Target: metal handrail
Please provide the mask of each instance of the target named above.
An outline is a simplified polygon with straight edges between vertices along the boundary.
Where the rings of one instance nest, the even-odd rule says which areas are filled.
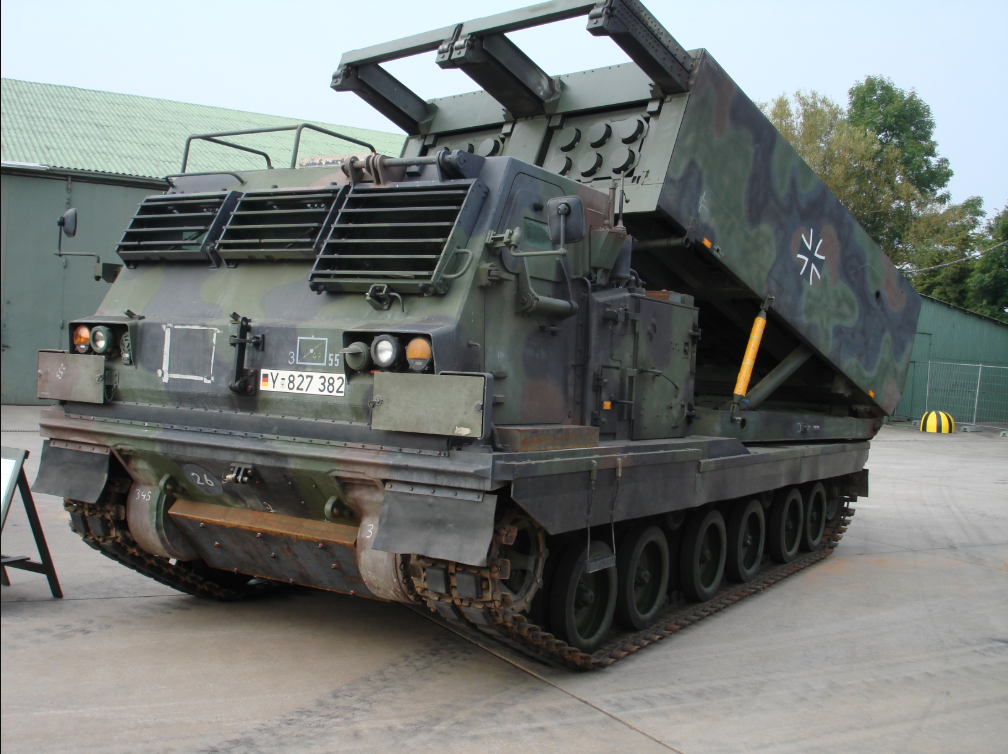
[[[328,135],[366,147],[374,154],[376,153],[375,147],[369,143],[346,136],[314,125],[309,123],[303,123],[297,126],[293,151],[290,167],[295,169],[299,148],[301,133],[305,128]]]
[[[272,163],[269,155],[265,152],[229,142],[222,141],[220,137],[225,137],[291,131],[295,131],[295,137],[290,165],[291,169],[296,168],[301,136],[304,129],[308,129],[368,148],[372,153],[376,153],[375,147],[369,143],[355,138],[308,123],[276,127],[190,135],[186,140],[183,157],[180,175],[185,174],[191,147],[191,143],[195,140],[201,140],[260,155],[266,159],[268,169],[272,169]]]
[[[204,140],[208,142],[232,148],[261,156],[266,160],[267,169],[273,169],[272,161],[269,154],[264,151],[242,145],[236,144],[212,137],[207,136]]]
[[[237,179],[243,186],[246,182],[239,174],[231,171],[205,171],[207,172],[169,174],[164,178],[171,186],[175,187],[176,185],[173,180],[175,178],[186,176],[186,177],[230,175]]]

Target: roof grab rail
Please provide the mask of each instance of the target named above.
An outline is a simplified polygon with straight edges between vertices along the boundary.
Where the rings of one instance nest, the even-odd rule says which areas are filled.
[[[229,142],[216,138],[207,136],[204,140],[208,142],[232,148],[261,156],[266,160],[267,169],[273,169],[270,155],[264,151]]]
[[[230,171],[205,171],[207,172],[187,173],[183,173],[169,174],[163,178],[174,188],[176,185],[173,179],[181,177],[187,177],[231,175],[238,180],[241,185],[245,185],[246,182],[238,173]]]
[[[355,139],[320,127],[309,123],[303,123],[297,126],[292,156],[290,166],[293,169],[296,165],[302,131],[306,128],[320,133],[338,138],[356,144],[367,147],[372,154],[376,154],[376,150],[374,146],[364,141]]]
[[[180,173],[173,175],[176,177],[185,174],[187,166],[192,142],[196,139],[259,155],[265,158],[268,170],[274,168],[269,154],[263,151],[225,141],[220,137],[226,137],[278,132],[295,131],[295,137],[290,165],[291,169],[296,167],[302,131],[308,129],[368,148],[372,153],[376,153],[375,147],[369,143],[310,123],[302,123],[296,125],[190,135],[186,140]]]

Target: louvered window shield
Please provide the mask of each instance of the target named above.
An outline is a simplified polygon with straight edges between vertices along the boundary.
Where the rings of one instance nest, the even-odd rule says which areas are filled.
[[[400,183],[383,186],[356,184],[350,191],[334,222],[310,275],[310,288],[315,291],[366,292],[375,284],[387,284],[392,290],[405,293],[445,293],[452,279],[468,268],[474,253],[465,248],[489,189],[479,180],[459,180],[433,184]]]
[[[242,195],[214,249],[229,266],[240,260],[314,260],[326,238],[326,234],[349,190],[349,186],[331,186],[319,189],[277,189],[250,191]]]
[[[117,248],[117,253],[130,268],[141,262],[200,261],[218,265],[220,261],[213,252],[213,245],[220,236],[231,210],[235,207],[241,194],[234,191],[224,192],[158,195],[146,197],[139,207]]]

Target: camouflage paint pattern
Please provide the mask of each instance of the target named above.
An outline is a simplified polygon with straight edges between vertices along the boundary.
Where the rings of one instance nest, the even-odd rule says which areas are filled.
[[[387,553],[371,550],[387,483],[428,484],[435,495],[506,489],[552,533],[583,527],[590,469],[599,468],[600,489],[613,489],[625,455],[628,478],[614,520],[623,520],[860,470],[867,444],[836,441],[870,438],[900,397],[919,307],[917,295],[825,187],[707,53],[694,50],[689,92],[663,95],[634,63],[561,76],[548,112],[516,120],[485,92],[436,100],[402,152],[414,164],[378,166],[369,174],[354,165],[176,177],[175,195],[270,192],[285,197],[260,223],[275,229],[294,226],[289,199],[301,189],[343,198],[369,182],[389,218],[405,214],[393,199],[414,189],[482,185],[487,192],[466,238],[451,229],[451,254],[438,260],[446,285],[432,291],[420,280],[374,275],[375,295],[360,280],[335,292],[308,286],[314,263],[304,236],[296,252],[276,254],[246,248],[213,267],[213,248],[189,244],[190,261],[129,261],[95,315],[81,322],[112,327],[119,347],[104,359],[104,389],[99,397],[67,393],[65,404],[42,415],[45,435],[111,449],[138,488],[168,481],[187,514],[176,518],[204,559],[217,565],[344,591],[360,575],[373,595],[394,600],[398,593],[376,576]],[[775,295],[771,318],[785,349],[806,343],[829,371],[858,388],[828,416],[829,389],[816,382],[788,406],[753,412],[748,425],[713,405],[731,394],[697,395],[694,385],[726,368],[710,357],[732,331],[700,337],[706,312],[727,311],[744,341],[756,301]],[[390,403],[417,416],[373,419],[378,400],[372,366],[348,369],[346,348],[384,335],[429,338],[434,357],[423,378],[430,386]],[[273,516],[337,525],[330,545],[357,549],[350,577],[319,572],[322,556],[308,556],[312,528],[271,532],[292,558],[282,566],[260,553],[247,512],[265,529]],[[645,288],[625,267],[649,262],[645,253],[619,258],[628,233],[640,241],[675,244],[646,252],[670,271],[695,263],[735,285],[727,298],[697,285],[696,296]],[[588,231],[559,257],[543,208],[561,196],[580,197]],[[432,433],[423,413],[465,398],[464,412],[483,417],[486,431],[466,437]],[[510,452],[492,428],[548,426],[557,448]],[[489,391],[480,401],[452,392],[445,371],[483,375]],[[454,174],[433,157],[446,148],[469,162],[465,174]],[[305,203],[298,212],[325,214],[324,237],[349,204],[325,209]],[[740,440],[799,444],[752,458]],[[229,389],[237,370],[251,371],[255,390],[238,393]],[[241,317],[251,320],[244,363],[236,363]],[[589,425],[603,442],[577,447]],[[231,194],[216,227],[229,223],[235,197]],[[390,387],[412,376],[401,364]],[[291,392],[276,391],[276,380],[286,380]],[[238,511],[208,514],[202,506]]]
[[[888,414],[896,408],[906,376],[921,300],[903,276],[760,111],[705,51],[694,70],[690,95],[659,203],[660,209],[696,240],[707,238],[719,250],[715,258],[759,298],[774,295],[773,313],[856,385]]]

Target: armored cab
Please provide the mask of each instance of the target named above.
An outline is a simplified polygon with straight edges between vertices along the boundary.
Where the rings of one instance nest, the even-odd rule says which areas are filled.
[[[124,266],[96,315],[72,324],[66,350],[39,353],[39,395],[61,402],[41,418],[46,441],[36,489],[65,497],[73,528],[93,547],[141,573],[193,594],[233,599],[281,582],[427,606],[441,616],[555,661],[582,668],[602,666],[831,553],[867,483],[868,442],[900,399],[920,305],[916,294],[874,243],[706,50],[685,51],[636,0],[559,0],[344,54],[331,86],[365,98],[409,134],[400,156],[379,155],[360,142],[334,166],[296,168],[260,170],[170,176],[171,189],[141,203],[117,250]],[[506,33],[581,15],[593,35],[610,37],[633,62],[561,76],[545,74]],[[472,77],[481,91],[425,102],[389,74],[381,63],[421,52]],[[217,143],[242,134],[208,134]]]

